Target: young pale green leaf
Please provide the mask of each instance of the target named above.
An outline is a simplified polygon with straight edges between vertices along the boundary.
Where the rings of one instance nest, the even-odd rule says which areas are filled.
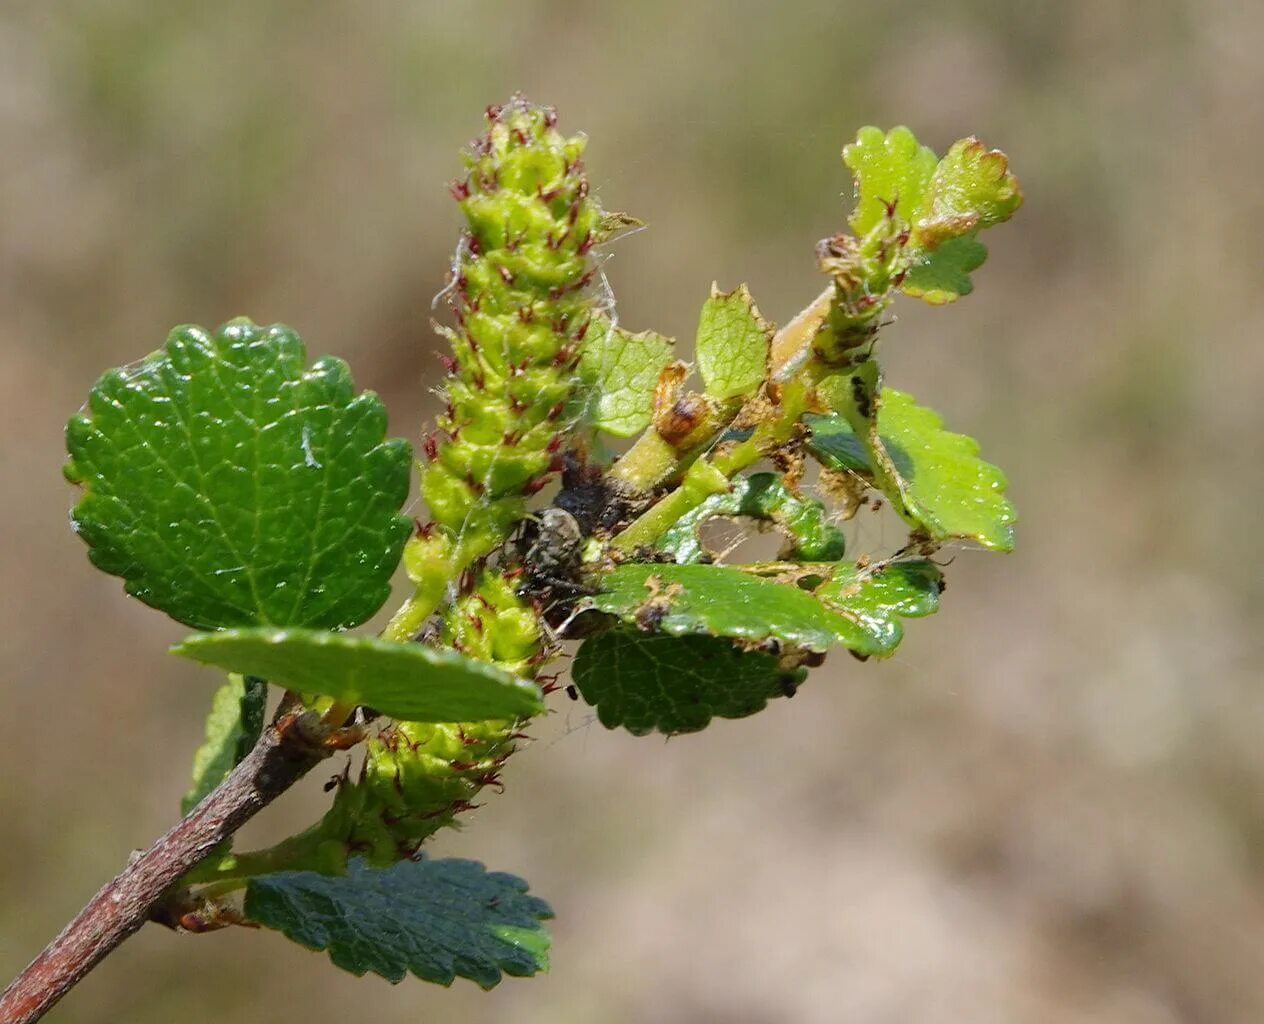
[[[182,800],[181,811],[186,815],[231,772],[253,747],[260,737],[263,728],[266,699],[266,683],[260,679],[232,674],[215,693],[207,720],[205,741],[194,755],[191,787]]]
[[[1010,172],[1006,155],[998,150],[989,150],[976,138],[967,138],[954,143],[937,167],[926,191],[924,208],[914,224],[914,241],[919,248],[933,249],[949,239],[962,237],[1009,219],[1021,204],[1023,198],[1017,179]]]
[[[944,430],[941,418],[934,410],[918,405],[911,395],[892,389],[882,391],[877,428],[881,444],[890,454],[897,468],[906,463],[912,468],[900,472],[899,487],[908,514],[933,540],[968,539],[992,550],[1011,551],[1014,544],[1013,527],[1016,517],[1014,507],[1005,496],[1007,481],[1001,469],[978,458],[979,445],[972,437]]]
[[[808,449],[827,466],[867,474],[913,528],[938,542],[956,539],[969,540],[991,550],[1012,551],[1016,512],[1004,494],[1008,483],[1001,469],[978,458],[978,443],[968,436],[944,430],[941,418],[933,410],[918,405],[912,396],[894,389],[882,389],[873,361],[821,382],[818,391],[840,415],[808,418],[813,434]]]
[[[777,658],[764,652],[744,651],[727,639],[698,635],[675,636],[643,633],[633,628],[615,628],[586,640],[577,653],[573,668],[574,683],[585,700],[597,708],[598,718],[606,728],[623,728],[637,736],[656,731],[670,735],[699,731],[707,726],[713,717],[741,718],[762,710],[770,698],[791,695],[807,671],[781,669]]]
[[[840,565],[832,576],[814,591],[815,596],[827,607],[864,624],[874,646],[865,652],[882,658],[893,653],[903,637],[903,627],[899,619],[924,617],[937,612],[943,587],[942,574],[935,564],[926,560],[903,560],[876,564],[862,569],[856,566]]]
[[[776,473],[759,473],[735,479],[729,491],[712,495],[680,519],[661,538],[657,546],[675,556],[677,563],[686,564],[700,561],[705,553],[699,532],[703,524],[716,517],[745,517],[774,523],[786,536],[789,549],[785,557],[800,561],[837,561],[846,552],[843,532],[828,522],[826,510],[820,502],[792,494]]]
[[[651,420],[654,387],[662,370],[672,359],[673,340],[649,331],[633,334],[620,328],[603,315],[594,315],[585,336],[578,373],[582,382],[588,420],[593,428],[618,437],[631,437],[646,428]]]
[[[449,986],[457,976],[468,978],[486,990],[496,986],[504,974],[525,978],[548,969],[549,935],[540,922],[554,916],[547,902],[527,894],[527,883],[510,874],[487,872],[479,862],[454,859],[433,860],[423,856],[383,869],[372,869],[353,859],[345,876],[328,876],[311,872],[285,872],[254,878],[247,886],[245,916],[312,950],[327,950],[332,963],[360,977],[371,971],[396,984],[410,973],[425,981]]]
[[[123,578],[128,593],[196,628],[267,624],[340,628],[364,622],[384,603],[410,524],[398,511],[408,494],[411,456],[407,442],[385,439],[386,412],[373,393],[355,395],[348,369],[339,359],[323,359],[306,369],[304,345],[291,329],[236,320],[211,333],[197,327],[175,328],[163,349],[132,366],[107,372],[92,388],[86,412],[70,420],[66,476],[85,490],[71,517],[98,568]]]
[[[864,235],[885,217],[888,204],[895,204],[896,215],[911,223],[924,207],[926,194],[938,162],[933,150],[920,145],[909,128],[899,126],[884,134],[879,128],[868,126],[859,130],[855,141],[843,148],[844,163],[853,171],[857,204],[848,222],[856,235]]]
[[[702,308],[696,340],[696,353],[698,368],[708,394],[722,400],[750,395],[766,376],[773,329],[761,316],[746,286],[742,285],[730,293],[721,293],[713,284],[712,293]]]
[[[194,634],[173,648],[171,652],[217,667],[262,678],[300,692],[331,697],[344,704],[367,705],[391,717],[415,722],[458,722],[514,718],[537,714],[544,709],[537,684],[450,650],[314,630],[257,628]]]
[[[970,235],[945,241],[935,249],[918,251],[918,261],[908,271],[901,286],[903,292],[933,305],[947,304],[970,293],[974,288],[969,274],[980,267],[987,258],[987,248]]]
[[[817,586],[826,583],[838,572],[851,581],[851,568],[838,563],[799,568],[781,564],[782,576],[758,576],[748,568],[714,565],[624,564],[603,576],[603,592],[593,597],[590,606],[649,632],[661,632],[672,636],[705,635],[757,642],[771,638],[790,646],[821,652],[833,646],[844,646],[862,657],[883,656],[893,650],[886,615],[903,614],[900,602],[888,606],[868,595],[876,577],[873,571],[858,574],[844,601],[837,595],[826,604],[797,584],[818,577]]]

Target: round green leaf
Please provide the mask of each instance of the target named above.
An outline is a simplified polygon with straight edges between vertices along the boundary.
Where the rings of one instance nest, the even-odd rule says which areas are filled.
[[[1023,197],[1018,181],[1009,170],[1008,158],[1000,150],[988,150],[980,140],[972,137],[956,141],[937,166],[927,187],[922,210],[915,220],[914,239],[918,247],[932,249],[950,239],[966,235],[1009,219],[1022,203]]]
[[[125,580],[126,591],[184,623],[199,628],[264,624],[339,628],[362,623],[384,603],[410,524],[398,511],[408,495],[412,453],[404,440],[385,440],[386,412],[375,394],[356,394],[344,362],[324,358],[308,369],[302,340],[286,326],[259,327],[238,319],[211,333],[197,327],[175,328],[163,349],[135,364],[106,373],[91,390],[86,411],[68,423],[66,476],[85,490],[71,517],[96,566]]]
[[[670,735],[700,731],[715,717],[742,718],[762,710],[770,698],[790,695],[806,673],[802,669],[787,671],[781,668],[776,657],[759,651],[745,651],[723,638],[694,635],[645,634],[631,628],[616,628],[587,639],[578,651],[573,668],[574,683],[586,702],[596,707],[599,720],[609,729],[621,727],[636,736],[656,731]]]
[[[905,294],[920,298],[932,305],[946,304],[970,293],[974,289],[970,274],[986,261],[987,249],[970,234],[948,240],[933,250],[918,250],[917,260],[907,274],[901,286]]]
[[[944,430],[942,420],[934,410],[918,405],[911,395],[894,389],[883,389],[877,420],[878,434],[899,473],[900,487],[908,513],[936,540],[959,538],[972,540],[991,550],[1012,551],[1014,544],[1013,525],[1017,519],[1014,507],[1005,496],[1007,479],[1001,469],[979,458],[979,445],[972,437]]]
[[[172,652],[228,671],[262,678],[303,693],[325,695],[347,705],[367,705],[393,718],[421,722],[459,722],[517,718],[536,714],[544,709],[537,684],[455,652],[367,637],[311,630],[255,628],[195,634],[172,648]]]

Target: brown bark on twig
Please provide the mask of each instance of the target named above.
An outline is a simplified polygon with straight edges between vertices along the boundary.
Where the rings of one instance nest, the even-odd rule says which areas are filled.
[[[147,922],[180,877],[211,853],[217,845],[234,834],[242,825],[334,751],[328,732],[313,713],[296,714],[284,704],[276,722],[265,730],[258,744],[216,789],[146,851],[134,857],[124,870],[101,890],[28,967],[0,995],[1,1024],[31,1024],[40,1018],[70,989],[115,948]]]

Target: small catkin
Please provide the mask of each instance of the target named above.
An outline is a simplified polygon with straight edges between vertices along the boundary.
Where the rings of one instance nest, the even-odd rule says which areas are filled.
[[[500,786],[499,769],[514,751],[521,722],[496,720],[467,723],[393,723],[368,742],[365,764],[358,780],[342,782],[333,808],[324,821],[323,834],[340,841],[341,859],[354,854],[382,866],[413,854],[424,840],[474,806],[475,797],[486,786]],[[440,644],[518,675],[532,677],[542,650],[541,630],[536,614],[498,571],[485,570],[474,579],[471,591],[459,597],[445,612]]]

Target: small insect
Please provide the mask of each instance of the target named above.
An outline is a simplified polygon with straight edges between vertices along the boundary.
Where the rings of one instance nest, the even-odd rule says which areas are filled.
[[[862,418],[869,419],[872,411],[870,397],[864,381],[860,376],[853,376],[850,380],[853,400],[858,412]]]
[[[559,507],[547,507],[526,522],[519,548],[522,557],[524,582],[521,588],[523,593],[536,596],[547,596],[558,590],[571,595],[587,593],[587,589],[578,581],[584,537],[574,516]]]
[[[542,510],[536,517],[537,528],[534,539],[527,549],[525,559],[531,572],[548,575],[570,575],[580,561],[580,549],[584,538],[575,517],[564,509],[550,507]]]
[[[652,598],[637,610],[635,620],[638,628],[644,632],[656,632],[670,611],[670,605],[666,600]]]

